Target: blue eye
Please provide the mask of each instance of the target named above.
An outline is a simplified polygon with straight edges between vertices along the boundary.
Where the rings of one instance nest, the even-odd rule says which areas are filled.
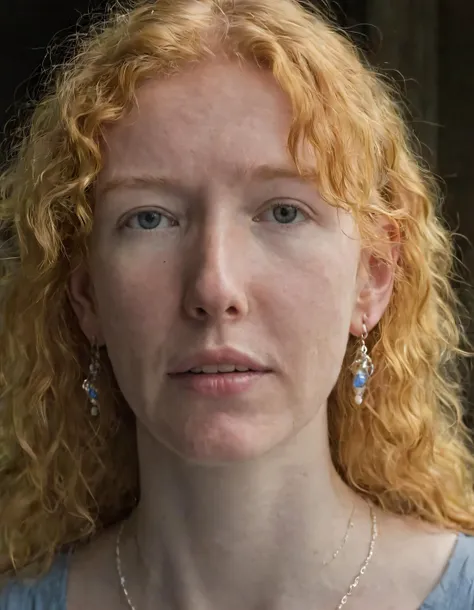
[[[307,220],[305,214],[301,211],[299,207],[289,204],[279,203],[266,210],[262,216],[264,221],[271,222],[276,222],[279,224],[296,224],[305,220]],[[270,218],[266,218],[264,217],[269,214]]]
[[[148,231],[159,229],[167,228],[175,225],[174,221],[169,217],[155,210],[144,210],[129,217],[125,225],[129,228]]]

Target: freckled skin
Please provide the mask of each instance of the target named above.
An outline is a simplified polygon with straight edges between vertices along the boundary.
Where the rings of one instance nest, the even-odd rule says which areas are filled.
[[[286,144],[291,120],[290,104],[270,75],[255,68],[219,61],[192,68],[165,81],[150,81],[137,92],[138,109],[106,132],[105,166],[97,185],[89,277],[84,266],[71,280],[72,302],[85,335],[105,343],[120,388],[137,418],[141,500],[124,530],[120,552],[128,589],[136,608],[286,608],[335,608],[365,558],[371,533],[368,506],[337,474],[331,460],[327,435],[326,401],[339,375],[349,333],[360,334],[362,315],[367,313],[369,330],[378,322],[391,296],[392,272],[388,266],[375,264],[361,245],[352,217],[323,203],[314,185],[292,177],[264,178],[258,166],[294,169]],[[427,535],[418,525],[378,512],[380,534],[372,561],[351,602],[352,609],[417,608],[437,581],[453,545],[454,534]],[[273,370],[245,392],[216,399],[188,391],[167,375],[185,357],[200,349],[230,346],[248,354]],[[68,608],[123,608],[124,598],[115,568],[116,530],[73,557],[68,590]],[[338,548],[355,504],[354,526],[343,552],[325,573],[320,566]],[[125,180],[129,186],[110,188]]]
[[[106,132],[106,164],[98,182],[91,265],[100,336],[104,339],[122,392],[139,419],[154,436],[179,454],[195,460],[240,460],[266,452],[306,424],[324,403],[338,376],[354,310],[360,246],[352,218],[323,203],[314,184],[290,177],[241,176],[236,170],[265,165],[294,169],[286,144],[291,117],[289,101],[270,76],[250,66],[204,65],[164,81],[149,82],[138,92],[138,106],[128,118]],[[201,348],[230,345],[259,358],[274,371],[246,393],[216,401],[187,392],[168,379],[169,368],[183,356]],[[171,190],[147,184],[108,190],[109,182],[146,176],[180,181],[180,188]],[[281,210],[281,205],[299,207]]]

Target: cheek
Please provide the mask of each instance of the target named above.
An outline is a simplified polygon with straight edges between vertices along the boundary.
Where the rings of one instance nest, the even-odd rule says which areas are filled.
[[[142,404],[146,395],[145,403],[154,403],[148,399],[154,394],[153,384],[166,364],[166,347],[169,343],[175,319],[179,314],[179,289],[174,278],[179,277],[167,259],[161,256],[151,259],[135,252],[133,256],[118,255],[115,251],[113,255],[95,260],[93,279],[100,325],[110,361],[118,384],[127,402],[133,407]],[[155,371],[153,375],[148,374],[149,370]]]
[[[178,307],[178,291],[173,281],[174,273],[168,260],[163,256],[152,259],[137,255],[124,257],[115,255],[107,259],[97,260],[94,267],[93,279],[100,320],[107,344],[129,343],[130,347],[147,345],[143,342],[152,335],[159,338],[165,331],[170,315],[175,315]]]
[[[313,370],[332,377],[340,368],[346,348],[352,313],[355,302],[356,282],[357,253],[342,245],[339,249],[332,245],[321,243],[309,252],[299,253],[298,259],[281,261],[258,287],[261,299],[265,300],[265,308],[268,313],[269,332],[280,344],[283,352],[290,355],[288,361],[295,364],[302,371]]]

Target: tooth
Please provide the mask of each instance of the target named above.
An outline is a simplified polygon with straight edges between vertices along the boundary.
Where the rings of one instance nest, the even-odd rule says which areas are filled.
[[[230,373],[235,371],[242,372],[247,372],[251,369],[245,366],[239,366],[231,364],[220,364],[218,365],[206,365],[202,367],[195,367],[189,370],[191,371],[189,372],[197,374],[202,373],[214,374],[219,372],[224,373]]]
[[[219,372],[227,373],[234,372],[236,368],[235,365],[231,364],[220,364],[218,367]]]

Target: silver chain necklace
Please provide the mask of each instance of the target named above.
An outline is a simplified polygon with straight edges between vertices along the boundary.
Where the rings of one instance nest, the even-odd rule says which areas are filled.
[[[359,583],[361,577],[365,574],[368,565],[373,555],[376,540],[378,533],[376,516],[373,509],[369,504],[372,526],[372,533],[369,547],[369,551],[364,562],[361,567],[357,575],[354,579],[343,597],[336,608],[336,610],[341,610],[348,600]],[[132,602],[128,591],[126,581],[122,569],[120,550],[120,544],[125,522],[122,522],[116,540],[116,565],[117,571],[120,581],[121,587],[129,607],[132,610],[136,610],[136,609]]]
[[[355,502],[353,507],[342,543],[340,545],[337,550],[333,553],[331,559],[324,561],[322,565],[325,567],[331,564],[337,557],[340,553],[344,547],[346,543],[349,536],[350,531],[353,527],[354,524],[352,519],[355,511]]]

